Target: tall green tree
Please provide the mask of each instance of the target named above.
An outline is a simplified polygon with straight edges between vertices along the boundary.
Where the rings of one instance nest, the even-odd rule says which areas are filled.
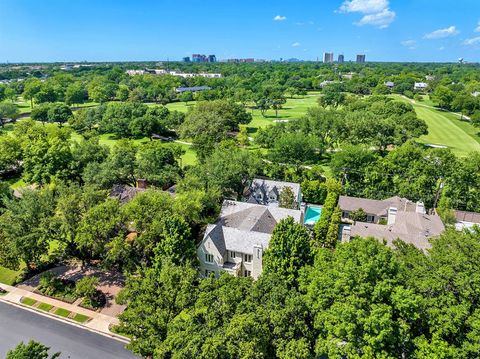
[[[297,280],[300,269],[305,266],[311,264],[312,260],[312,253],[309,234],[307,230],[303,225],[296,223],[292,217],[289,217],[280,221],[276,226],[273,232],[268,248],[263,257],[263,269],[265,273],[276,273],[282,277],[284,281],[290,284],[295,284]]]

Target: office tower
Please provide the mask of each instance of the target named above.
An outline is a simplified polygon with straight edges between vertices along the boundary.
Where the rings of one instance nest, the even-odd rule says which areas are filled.
[[[341,53],[338,57],[338,62],[339,64],[343,64],[344,62],[344,55],[342,54]]]
[[[323,62],[326,63],[333,63],[334,61],[334,54],[332,53],[324,53],[323,58]]]
[[[366,56],[363,54],[359,54],[361,55],[357,55],[356,62],[360,64],[365,63]]]

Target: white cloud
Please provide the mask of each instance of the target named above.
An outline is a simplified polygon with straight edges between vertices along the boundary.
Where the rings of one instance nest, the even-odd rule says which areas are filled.
[[[299,47],[302,45],[298,42],[295,42],[290,46],[295,47]]]
[[[401,42],[401,45],[411,50],[413,50],[417,48],[417,42],[414,40],[406,40]]]
[[[378,13],[365,15],[360,21],[355,23],[356,25],[360,26],[367,25],[371,25],[379,27],[381,29],[386,28],[394,21],[396,14],[392,10],[386,9]]]
[[[341,6],[338,12],[347,13],[352,13],[356,12],[364,15],[361,20],[355,23],[356,26],[370,25],[378,27],[382,29],[388,27],[394,20],[397,14],[389,8],[389,0],[345,0]]]
[[[480,32],[480,21],[479,21],[476,28],[475,27],[475,32]]]
[[[455,26],[450,26],[450,27],[433,31],[434,32],[429,33],[424,36],[425,39],[440,39],[455,36],[459,34],[459,32]]]
[[[388,0],[347,0],[341,5],[340,10],[342,12],[360,12],[366,14],[371,14],[381,12],[384,10],[388,9],[389,5]]]
[[[464,45],[471,46],[475,46],[480,45],[480,37],[476,37],[474,38],[466,39],[463,43]]]
[[[272,19],[275,21],[282,21],[286,20],[286,16],[278,15],[277,15]]]

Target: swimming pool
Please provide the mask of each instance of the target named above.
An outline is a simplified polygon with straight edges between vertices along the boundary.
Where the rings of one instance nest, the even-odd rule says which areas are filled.
[[[320,207],[308,206],[306,212],[305,211],[304,224],[307,225],[313,225],[320,219],[322,211],[322,208]]]

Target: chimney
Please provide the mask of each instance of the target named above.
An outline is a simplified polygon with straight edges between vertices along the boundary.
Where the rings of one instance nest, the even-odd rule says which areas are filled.
[[[147,181],[144,179],[137,179],[137,188],[142,189],[146,189],[147,187]]]
[[[388,217],[387,224],[390,225],[394,224],[396,220],[397,210],[397,208],[395,207],[390,207],[388,210]]]
[[[416,213],[425,214],[426,214],[424,203],[420,201],[417,201],[416,204]]]
[[[351,235],[351,227],[350,225],[346,225],[342,227],[341,239],[342,243],[345,243],[350,241]]]

